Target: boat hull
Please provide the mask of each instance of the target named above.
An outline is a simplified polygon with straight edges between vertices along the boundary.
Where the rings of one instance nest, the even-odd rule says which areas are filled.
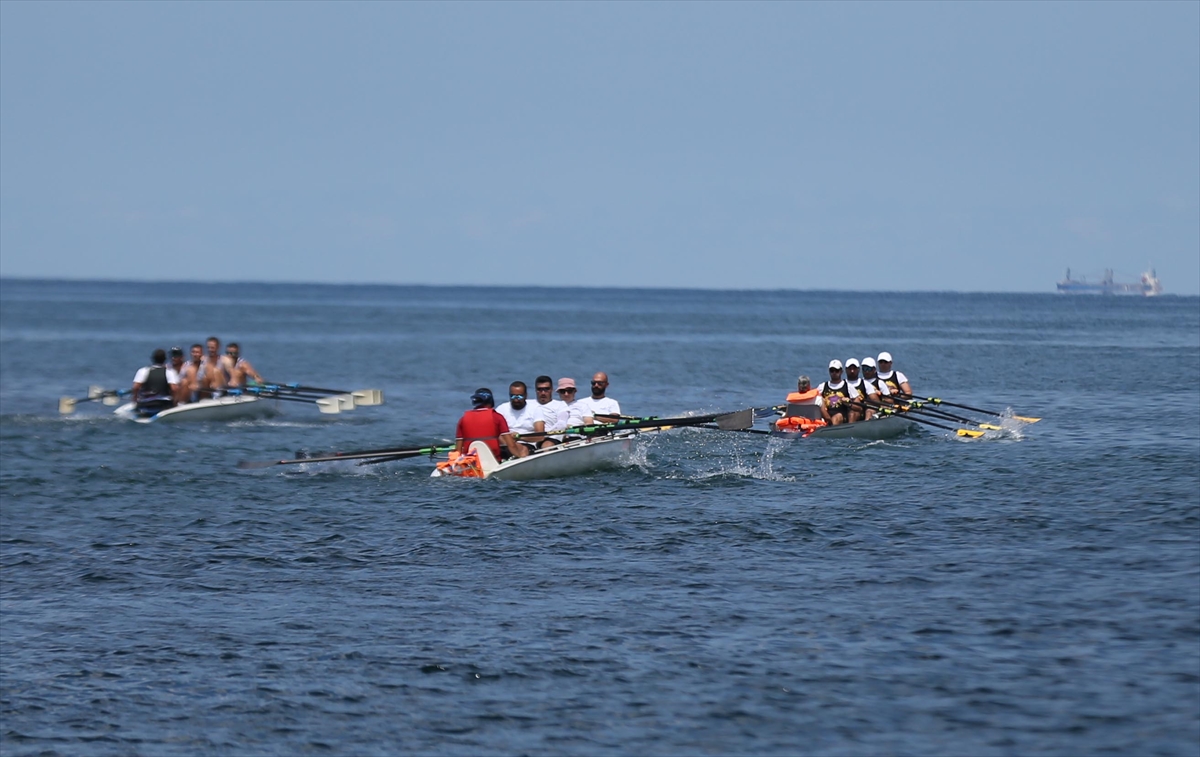
[[[848,438],[878,440],[894,438],[909,432],[915,424],[911,420],[896,416],[887,416],[864,421],[817,428],[804,438],[820,438],[831,439]],[[789,432],[777,431],[780,435],[799,438],[803,435],[798,432]]]
[[[113,415],[140,423],[161,422],[165,423],[184,422],[222,422],[268,418],[279,414],[278,402],[251,396],[226,396],[215,399],[207,399],[170,408],[151,416],[139,416],[134,403],[126,403],[115,410]]]
[[[621,467],[632,447],[634,435],[629,435],[577,440],[534,452],[523,458],[515,458],[497,464],[486,446],[478,442],[471,446],[480,453],[483,477],[515,481],[546,479],[573,476],[611,468]],[[437,477],[448,475],[436,469],[431,475]]]

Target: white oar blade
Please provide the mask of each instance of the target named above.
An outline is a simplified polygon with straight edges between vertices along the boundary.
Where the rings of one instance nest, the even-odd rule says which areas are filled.
[[[72,414],[76,408],[76,400],[68,397],[62,397],[59,402],[58,409],[60,414]]]
[[[87,398],[91,400],[97,399],[103,397],[107,391],[102,387],[93,385],[88,388]]]
[[[121,399],[119,395],[115,393],[108,393],[103,396],[102,404],[108,406],[115,406],[121,404]]]
[[[356,391],[352,393],[354,404],[358,406],[374,406],[384,404],[382,391],[377,389],[366,389]]]
[[[341,394],[328,399],[336,400],[341,411],[349,411],[355,409],[355,400],[352,394]]]
[[[316,400],[315,403],[321,413],[334,414],[341,412],[341,406],[336,397],[331,398],[324,398]]]

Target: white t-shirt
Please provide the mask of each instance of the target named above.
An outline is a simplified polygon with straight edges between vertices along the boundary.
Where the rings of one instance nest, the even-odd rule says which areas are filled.
[[[135,375],[133,383],[144,384],[148,377],[150,369],[158,366],[146,366],[139,369]],[[178,385],[180,381],[179,375],[171,365],[165,366],[167,383],[171,384]]]
[[[599,399],[589,396],[578,399],[575,405],[579,405],[583,416],[595,418],[598,415],[611,415],[615,416],[620,415],[620,407],[618,402],[614,399],[610,397],[604,397]]]
[[[536,407],[541,409],[545,423],[545,430],[560,430],[567,427],[570,413],[568,405],[561,400],[553,399],[545,404],[535,403],[531,403]]]
[[[577,400],[571,403],[566,403],[568,414],[567,427],[576,427],[584,425],[583,418],[587,409],[581,401]]]
[[[817,387],[819,393],[818,396],[820,400],[819,404],[824,405],[824,393],[827,386],[832,389],[839,390],[844,388],[848,389],[849,399],[853,401],[859,400],[860,396],[857,390],[850,386],[843,380],[835,383],[823,382]]]
[[[519,434],[532,434],[535,430],[534,426],[535,422],[544,420],[544,415],[542,409],[536,402],[532,403],[526,402],[525,406],[519,410],[513,408],[511,402],[505,402],[496,408],[496,412],[500,413],[508,423],[510,431]]]
[[[871,393],[877,386],[878,392],[881,396],[890,396],[891,392],[890,387],[882,380],[877,377],[874,382],[863,377],[864,387]]]

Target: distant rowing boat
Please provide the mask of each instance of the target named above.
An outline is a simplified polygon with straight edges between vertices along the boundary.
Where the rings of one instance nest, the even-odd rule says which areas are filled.
[[[1153,268],[1142,274],[1140,281],[1136,283],[1123,283],[1115,281],[1113,272],[1110,268],[1105,271],[1103,279],[1097,283],[1092,283],[1082,279],[1076,280],[1071,278],[1071,271],[1067,269],[1064,280],[1057,283],[1057,292],[1065,294],[1131,295],[1150,296],[1156,296],[1162,293],[1162,288]]]

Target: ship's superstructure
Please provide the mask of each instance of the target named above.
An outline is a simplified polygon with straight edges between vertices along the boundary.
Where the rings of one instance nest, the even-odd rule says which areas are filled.
[[[1139,282],[1135,283],[1127,283],[1115,282],[1112,269],[1106,269],[1102,281],[1095,283],[1089,282],[1083,278],[1076,280],[1071,278],[1070,269],[1067,269],[1064,279],[1057,284],[1057,292],[1067,294],[1133,295],[1150,296],[1155,296],[1162,293],[1162,287],[1156,276],[1155,270],[1152,268],[1143,273]]]

